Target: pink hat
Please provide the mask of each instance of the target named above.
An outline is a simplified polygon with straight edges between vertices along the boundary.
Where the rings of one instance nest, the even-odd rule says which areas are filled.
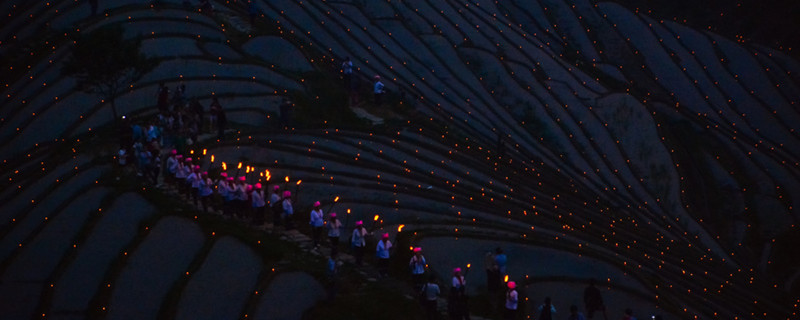
[[[203,177],[204,176],[208,176],[208,172],[202,172]]]
[[[357,221],[355,223],[356,226],[359,226],[363,225],[363,221],[361,220]]]
[[[192,160],[192,158],[186,158],[185,161],[187,162],[191,162]]]
[[[253,190],[253,186],[251,185],[247,185],[246,187],[246,191],[249,192],[251,192]]]
[[[285,198],[291,197],[291,192],[287,190],[288,191],[284,191],[283,196]]]
[[[225,172],[221,172],[220,175],[222,177],[228,177],[227,173]]]
[[[238,179],[243,182],[246,181],[246,177],[244,176],[240,176]]]
[[[199,172],[200,171],[200,167],[201,166],[198,165],[194,166],[193,170],[196,172]]]
[[[420,247],[416,247],[412,250],[416,253],[420,253],[422,250],[422,248]]]
[[[330,216],[331,217],[333,218],[336,217],[336,213],[334,212],[335,213],[331,213]]]
[[[390,234],[386,233],[384,234],[383,234],[382,238],[385,239],[389,239],[389,235]]]
[[[260,189],[258,190],[262,189],[262,184],[260,183],[256,183],[255,185],[255,189]]]
[[[314,203],[314,207],[318,207],[322,204],[318,201],[317,201]]]
[[[378,75],[375,75],[374,77],[375,79],[379,79],[382,78]]]
[[[234,178],[232,177],[228,177],[227,176],[226,181],[234,181]]]
[[[453,269],[453,273],[460,273],[462,271],[460,267],[457,267]]]
[[[183,158],[183,155],[177,155],[176,158],[179,159]]]
[[[516,285],[514,281],[509,281],[507,284],[508,288],[511,289],[515,289]]]
[[[275,185],[273,188],[274,191],[276,191],[280,190],[280,186],[279,185]]]
[[[172,149],[171,152],[172,155],[176,155],[177,154],[177,150],[176,149]]]

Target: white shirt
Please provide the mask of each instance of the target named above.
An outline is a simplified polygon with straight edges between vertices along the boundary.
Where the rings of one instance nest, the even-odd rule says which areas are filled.
[[[293,215],[293,207],[290,198],[286,198],[283,200],[282,207],[283,209],[285,214],[288,215]]]
[[[328,229],[328,236],[331,237],[335,237],[337,238],[341,236],[340,230],[342,225],[340,221],[338,219],[334,221],[336,222],[335,223],[330,220],[329,220],[327,225]]]
[[[178,167],[178,163],[177,159],[173,156],[171,156],[167,158],[167,167],[169,172],[173,174],[175,174]]]
[[[463,275],[461,276],[453,276],[452,279],[452,287],[458,289],[466,285],[465,279]]]
[[[390,257],[390,249],[392,248],[392,244],[389,240],[383,241],[385,240],[380,240],[377,245],[376,252],[378,258],[387,259]]]
[[[374,88],[373,92],[376,94],[383,93],[384,91],[384,84],[380,81],[376,81],[375,85],[374,83]]]
[[[367,232],[364,228],[357,228],[353,230],[353,231],[351,239],[352,244],[357,247],[364,247],[366,243],[365,242],[365,236]]]
[[[352,74],[353,70],[353,65],[352,61],[348,60],[342,63],[342,69],[344,74]]]
[[[518,294],[516,290],[512,290],[509,292],[507,292],[505,305],[506,309],[515,310],[517,310],[518,306]]]
[[[212,186],[213,182],[210,178],[205,178],[207,179],[200,179],[200,188],[199,192],[200,196],[204,196],[203,197],[211,195],[213,192]]]
[[[264,199],[264,195],[263,190],[256,190],[251,193],[252,201],[252,206],[255,208],[260,208],[265,206],[266,204]]]
[[[321,209],[316,209],[318,210],[312,210],[310,214],[310,220],[309,224],[310,224],[314,227],[323,227],[324,223],[323,217],[323,213]]]
[[[412,274],[418,275],[420,274],[424,274],[425,270],[426,261],[424,257],[425,256],[419,255],[421,256],[413,255],[409,263],[412,269]]]

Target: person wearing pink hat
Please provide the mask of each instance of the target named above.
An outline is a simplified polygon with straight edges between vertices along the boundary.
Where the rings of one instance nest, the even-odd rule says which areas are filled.
[[[200,200],[199,199],[199,191],[202,177],[200,171],[200,166],[196,165],[192,167],[192,172],[187,176],[186,181],[190,188],[190,198],[194,201],[195,206],[199,205]]]
[[[342,223],[337,217],[336,213],[331,213],[327,222],[326,226],[328,230],[328,237],[331,247],[331,254],[333,255],[336,253],[338,253],[339,241],[341,234]]]
[[[382,277],[387,277],[388,275],[390,252],[392,247],[392,243],[389,239],[389,233],[384,233],[381,240],[377,242],[376,251],[376,255],[378,259],[377,265],[379,274]]]
[[[285,226],[287,230],[294,228],[293,217],[294,219],[293,212],[293,206],[291,196],[291,192],[287,190],[283,192],[283,197],[281,201],[282,213]]]
[[[245,182],[246,178],[242,176],[236,179],[233,190],[234,190],[234,194],[232,206],[234,210],[234,216],[237,218],[244,218],[247,210],[249,206],[247,206],[249,198],[246,190],[247,186]]]
[[[422,254],[422,247],[415,247],[413,250],[414,254],[409,262],[409,266],[411,270],[413,280],[415,284],[415,289],[419,290],[423,284],[425,271],[427,264],[425,257]]]
[[[175,180],[174,179],[178,165],[178,158],[181,155],[177,155],[177,150],[173,149],[172,151],[166,160],[166,165],[168,174],[164,175],[165,181],[167,183],[170,185],[173,185]]]
[[[310,218],[309,223],[312,228],[312,235],[313,243],[315,248],[319,247],[322,232],[324,224],[324,216],[323,212],[321,208],[321,204],[318,200],[313,204],[313,208],[310,213]]]
[[[363,221],[359,220],[360,221],[356,221],[354,229],[351,236],[351,244],[354,250],[354,255],[356,259],[356,264],[360,266],[363,262],[364,251],[366,244],[366,237],[368,233],[366,229],[363,225]]]
[[[188,175],[185,169],[186,167],[185,161],[183,161],[182,155],[177,155],[176,158],[177,164],[175,170],[174,177],[175,185],[179,193],[184,194],[186,193],[185,186],[185,180]]]
[[[253,212],[252,223],[255,226],[260,226],[264,224],[265,218],[264,220],[265,208],[266,204],[264,191],[261,183],[256,183],[253,192],[251,193],[252,207]]]
[[[207,172],[202,172],[199,185],[199,193],[200,201],[202,205],[204,211],[207,212],[208,210],[210,199],[213,193],[213,181],[209,177]]]
[[[452,317],[454,319],[470,319],[468,307],[467,303],[465,275],[462,273],[462,269],[459,267],[455,267],[453,271],[452,283],[450,295],[448,298],[448,312]]]
[[[235,184],[234,177],[226,177],[224,185],[225,191],[220,193],[224,193],[223,202],[223,215],[229,218],[233,216],[234,212],[235,188],[236,188]]]
[[[281,220],[282,208],[280,192],[280,185],[274,185],[272,194],[270,195],[269,202],[272,213],[272,221],[275,227],[281,225]]]
[[[508,289],[505,296],[505,306],[504,310],[503,319],[507,320],[511,320],[516,319],[518,306],[518,293],[516,290],[516,285],[514,281],[509,281],[507,284]]]
[[[216,202],[217,209],[223,211],[223,215],[226,208],[225,204],[226,200],[228,187],[227,189],[227,173],[221,172],[219,177],[216,181],[216,192],[218,200],[214,202]]]

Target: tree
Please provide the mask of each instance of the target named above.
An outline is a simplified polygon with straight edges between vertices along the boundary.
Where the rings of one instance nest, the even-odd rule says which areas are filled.
[[[140,52],[141,39],[125,39],[123,28],[118,25],[101,27],[87,34],[79,34],[75,39],[71,54],[65,62],[62,68],[62,74],[76,78],[79,89],[85,92],[99,95],[110,103],[115,121],[119,119],[115,104],[115,98],[126,88],[138,80],[146,73],[153,69],[158,63],[157,59],[150,58]]]

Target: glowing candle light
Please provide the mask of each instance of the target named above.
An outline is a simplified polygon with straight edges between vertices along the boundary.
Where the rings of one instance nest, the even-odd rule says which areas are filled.
[[[504,282],[508,282],[509,276],[507,275],[505,275],[504,280]]]
[[[397,231],[400,232],[401,232],[405,225],[404,224],[400,224],[402,225],[399,225]],[[413,251],[413,246],[412,249]]]
[[[211,163],[214,163],[215,157],[212,153],[210,160]]]
[[[242,162],[239,162],[237,168],[237,169],[241,169],[242,165]]]
[[[284,178],[285,182],[289,183],[287,182],[290,180],[289,176],[285,176],[285,180]]]
[[[227,166],[225,162],[222,162],[222,168],[225,172],[227,170]]]
[[[303,180],[299,180],[295,183],[298,185],[300,185],[302,181]]]
[[[207,149],[203,149],[203,153],[201,153],[205,156],[207,152]]]
[[[377,221],[379,219],[379,215],[375,215],[373,221]]]

